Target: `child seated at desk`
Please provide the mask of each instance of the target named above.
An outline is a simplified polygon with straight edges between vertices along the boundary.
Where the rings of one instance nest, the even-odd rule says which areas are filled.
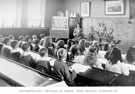
[[[76,73],[74,72],[70,72],[69,67],[65,64],[64,60],[65,60],[67,56],[67,52],[64,48],[60,48],[57,52],[57,58],[59,58],[54,61],[53,70],[56,76],[56,77],[60,78],[60,79],[65,81],[66,82],[68,83],[66,84],[74,85],[74,83],[75,85],[74,80],[76,76]]]
[[[121,52],[117,47],[113,47],[111,50],[110,54],[108,56],[108,60],[106,64],[106,70],[114,72],[125,75],[129,75],[129,68],[128,67],[124,65],[123,60],[121,56]]]
[[[69,55],[67,59],[69,60],[67,61],[73,61],[76,56],[78,55],[77,46],[78,45],[72,45],[69,50],[68,55]]]
[[[83,60],[85,56],[86,51],[85,44],[85,40],[83,39],[82,38],[79,42],[79,43],[77,47],[78,55],[74,58],[73,62],[80,63],[78,64],[83,64]]]
[[[32,42],[38,39],[37,36],[38,35],[32,35]]]
[[[3,46],[1,50],[1,55],[7,58],[9,58],[10,52],[12,48],[11,49],[10,42],[10,38],[8,37],[4,37],[3,42],[2,40]]]
[[[130,46],[128,50],[125,58],[125,62],[127,62],[129,64],[135,64],[135,45],[131,46]]]
[[[38,52],[40,48],[39,45],[39,39],[34,39],[33,42],[33,48],[32,46],[33,49],[32,50],[36,52]]]
[[[44,38],[45,40],[46,36],[43,32],[41,35],[40,33],[40,40],[39,45],[42,46],[43,46]]]
[[[24,52],[22,54],[20,58],[20,62],[23,64],[33,68],[36,68],[36,62],[35,61],[31,55],[30,48],[30,44],[28,43],[23,43],[22,48]]]
[[[37,59],[37,65],[36,69],[42,72],[50,75],[53,74],[52,71],[51,66],[49,60],[50,62],[53,58],[48,57],[48,53],[47,48],[41,48],[39,51],[39,53],[41,57],[38,61]]]
[[[91,46],[90,46],[88,51],[85,56],[84,61],[84,65],[88,65],[92,67],[96,67],[102,69],[103,69],[101,63],[98,61],[97,56],[97,47],[93,45]]]
[[[10,55],[10,59],[11,59],[17,62],[20,62],[20,58],[21,54],[19,50],[17,49],[18,47],[17,48],[18,41],[17,40],[13,40],[11,43],[12,51],[11,49]]]
[[[54,58],[48,57],[48,52],[47,48],[41,48],[39,51],[39,55],[42,57],[38,60],[45,60],[49,61]]]
[[[26,35],[24,39],[25,42],[29,43],[30,47],[30,50],[34,49],[32,47],[32,46],[31,42],[32,44],[32,39],[30,35]]]

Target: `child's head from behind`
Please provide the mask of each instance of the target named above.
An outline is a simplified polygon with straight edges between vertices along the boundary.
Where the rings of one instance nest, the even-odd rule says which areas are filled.
[[[23,43],[22,46],[23,51],[29,51],[30,50],[30,46],[29,43]]]
[[[39,51],[39,53],[41,57],[46,56],[47,56],[48,51],[47,48],[41,48]]]
[[[10,38],[8,37],[4,37],[2,41],[3,44],[8,45],[9,41],[10,43]]]
[[[60,60],[66,60],[67,56],[67,52],[64,48],[60,48],[57,52],[57,58]]]
[[[14,50],[17,46],[18,42],[17,40],[13,40],[12,42],[11,40],[11,46]]]

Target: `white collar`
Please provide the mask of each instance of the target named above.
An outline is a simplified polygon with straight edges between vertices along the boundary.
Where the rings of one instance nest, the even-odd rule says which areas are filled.
[[[13,49],[12,48],[11,53],[18,52],[20,52],[16,49]]]
[[[29,52],[23,52],[23,56],[31,55],[31,53]]]
[[[49,57],[42,57],[38,60],[45,60],[50,61],[54,59],[50,57]]]
[[[2,46],[10,49],[12,49],[12,47],[7,45]]]

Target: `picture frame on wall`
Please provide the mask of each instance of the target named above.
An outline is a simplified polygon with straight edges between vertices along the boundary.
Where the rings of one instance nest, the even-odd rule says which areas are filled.
[[[91,2],[81,2],[81,6],[79,7],[81,7],[80,11],[81,13],[81,17],[90,17],[90,8]]]
[[[124,13],[124,0],[105,0],[105,14],[108,15],[123,15]]]

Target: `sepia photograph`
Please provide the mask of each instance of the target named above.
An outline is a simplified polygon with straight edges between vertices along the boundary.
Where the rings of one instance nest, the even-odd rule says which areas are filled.
[[[99,94],[105,94],[103,93],[112,94],[121,94],[126,93],[133,94],[135,91],[135,0],[0,0],[0,90],[1,94],[52,94],[56,93],[60,94],[81,94],[83,93],[88,94],[92,93]]]

